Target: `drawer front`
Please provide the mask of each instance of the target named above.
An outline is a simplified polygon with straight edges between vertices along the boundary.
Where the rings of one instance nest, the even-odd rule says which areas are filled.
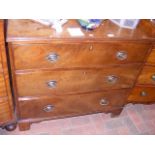
[[[144,67],[139,77],[138,78],[138,82],[136,83],[141,84],[155,84],[155,67],[153,66],[144,66]]]
[[[147,63],[151,64],[155,64],[155,47],[151,52],[147,60]]]
[[[122,67],[117,67],[113,68],[111,67],[103,69],[99,69],[93,70],[94,69],[86,70],[66,70],[64,71],[60,70],[54,71],[34,72],[22,74],[17,74],[16,78],[17,80],[17,87],[19,96],[38,96],[43,95],[43,96],[55,94],[55,95],[62,94],[78,93],[85,92],[98,91],[108,89],[113,89],[128,88],[132,87],[136,77],[139,71],[140,65],[125,65]]]
[[[0,124],[6,123],[6,122],[11,120],[13,117],[12,110],[10,110],[10,105],[7,99],[0,98]]]
[[[145,58],[145,56],[149,48],[149,44],[145,44],[123,43],[93,43],[91,44],[87,43],[85,44],[60,44],[28,45],[13,45],[13,51],[15,64],[15,68],[18,70],[27,69],[48,68],[81,67],[100,67],[104,65],[111,64],[118,64],[132,62],[142,62]]]
[[[100,112],[108,110],[112,108],[116,108],[121,107],[124,105],[128,95],[129,91],[130,90],[126,89],[124,90],[105,92],[92,93],[77,95],[70,95],[58,97],[54,97],[46,99],[42,99],[19,101],[20,114],[20,118],[22,119],[31,118],[51,117],[55,118],[58,117],[62,117],[78,115],[96,112]]]
[[[138,88],[138,86],[134,88],[129,96],[128,101],[131,102],[155,102],[155,87],[141,87],[139,86]]]
[[[3,74],[0,74],[0,97],[4,97],[7,96],[6,89],[6,87]]]

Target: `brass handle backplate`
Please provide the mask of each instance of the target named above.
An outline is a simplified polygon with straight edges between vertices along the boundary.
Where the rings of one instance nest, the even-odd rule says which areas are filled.
[[[155,81],[155,75],[154,73],[151,77],[152,80]]]
[[[104,106],[109,104],[109,101],[108,100],[103,98],[103,99],[100,100],[100,105]]]
[[[59,56],[59,55],[55,53],[53,53],[49,54],[46,58],[48,61],[52,62],[56,62],[58,60]]]
[[[118,79],[118,77],[114,75],[111,75],[107,76],[107,81],[110,83],[116,83]]]
[[[116,54],[116,58],[119,60],[123,60],[127,59],[127,52],[123,51],[118,51]]]
[[[57,81],[53,80],[51,80],[47,82],[47,86],[50,88],[55,88],[57,84]]]
[[[54,107],[53,105],[46,105],[43,109],[43,111],[48,112],[49,112],[53,111]]]
[[[146,91],[142,91],[141,90],[140,95],[143,97],[147,96],[147,92]]]

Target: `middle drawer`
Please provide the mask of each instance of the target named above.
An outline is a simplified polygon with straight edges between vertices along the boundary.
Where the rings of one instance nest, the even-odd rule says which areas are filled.
[[[132,87],[141,66],[141,64],[137,64],[139,65],[125,65],[112,67],[108,67],[100,69],[78,70],[66,70],[44,71],[29,72],[31,73],[21,72],[23,73],[16,72],[17,76],[16,75],[17,88],[19,96],[38,96],[43,95],[43,96],[55,94],[65,94],[76,93],[85,92],[98,91],[107,89],[111,89],[128,88]]]
[[[112,64],[119,64],[133,62],[143,62],[145,58],[145,56],[150,46],[149,44],[127,43],[116,43],[112,42],[114,43],[70,43],[64,44],[66,43],[48,44],[26,45],[13,45],[13,52],[15,64],[15,69],[17,70],[32,69],[55,68],[85,67],[89,68],[94,67],[102,67],[103,65]]]

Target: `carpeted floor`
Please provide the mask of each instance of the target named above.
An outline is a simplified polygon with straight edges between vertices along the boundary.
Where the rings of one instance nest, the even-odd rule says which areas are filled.
[[[98,134],[105,135],[154,135],[155,133],[155,104],[151,105],[143,105],[139,104],[135,105],[129,104],[124,109],[120,116],[115,118],[110,118],[110,114],[106,114],[102,113],[90,115],[75,117],[56,120],[46,121],[39,123],[32,124],[30,130],[21,132],[18,128],[14,131],[10,132],[0,129],[0,134],[3,135],[100,135]]]

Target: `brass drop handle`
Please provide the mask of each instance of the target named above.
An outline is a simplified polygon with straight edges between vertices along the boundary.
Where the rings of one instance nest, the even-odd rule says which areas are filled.
[[[51,80],[47,82],[47,86],[50,88],[55,88],[57,84],[57,81],[53,80]]]
[[[116,83],[118,79],[118,77],[114,75],[110,75],[107,77],[107,81],[110,83]]]
[[[109,101],[108,100],[103,98],[103,99],[100,100],[100,105],[104,106],[109,104]]]
[[[43,111],[48,112],[49,112],[53,111],[54,107],[53,105],[46,105],[43,109]]]
[[[123,51],[118,51],[116,54],[116,58],[119,60],[123,60],[127,59],[127,52]]]
[[[52,62],[56,62],[58,60],[59,56],[57,53],[53,53],[49,54],[46,58],[48,61]]]
[[[152,80],[155,81],[155,75],[154,73],[151,77]]]
[[[142,91],[141,90],[140,95],[143,97],[147,96],[147,92],[146,91]]]

